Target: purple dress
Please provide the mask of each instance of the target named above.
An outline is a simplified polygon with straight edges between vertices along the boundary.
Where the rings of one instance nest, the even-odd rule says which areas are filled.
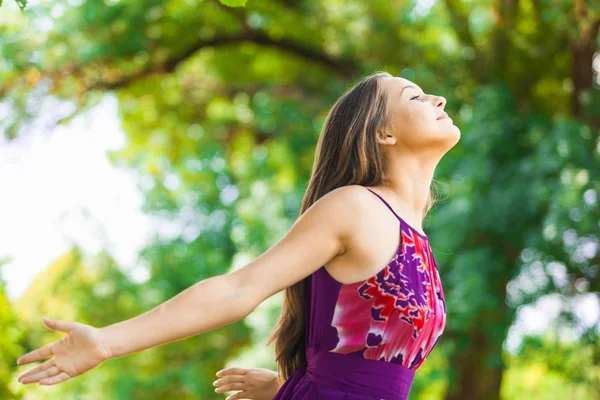
[[[392,260],[377,274],[365,280],[349,284],[343,284],[335,280],[323,266],[307,278],[306,353],[308,364],[295,370],[279,390],[273,400],[407,400],[415,373],[437,343],[445,327],[446,311],[444,296],[436,264],[427,237],[406,223],[381,196],[368,189],[381,199],[399,221],[400,233],[400,244]]]

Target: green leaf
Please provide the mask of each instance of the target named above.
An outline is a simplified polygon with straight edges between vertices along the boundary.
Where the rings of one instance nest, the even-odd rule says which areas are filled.
[[[242,7],[246,5],[247,0],[218,0],[223,4],[232,7]]]

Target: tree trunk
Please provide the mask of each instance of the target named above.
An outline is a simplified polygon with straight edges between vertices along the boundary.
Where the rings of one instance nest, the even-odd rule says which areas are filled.
[[[445,400],[499,400],[502,376],[504,369],[504,365],[497,362],[501,358],[502,348],[502,342],[494,339],[490,340],[489,335],[483,327],[476,327],[463,338],[468,344],[464,350],[454,353],[450,358],[450,370],[454,378],[446,394]]]
[[[508,245],[500,245],[497,249],[501,249],[494,258],[505,263],[504,268],[499,268],[497,273],[489,275],[489,279],[495,283],[489,288],[494,292],[493,299],[499,299],[497,303],[480,311],[477,315],[473,315],[468,325],[464,330],[454,332],[456,347],[449,355],[450,384],[444,400],[499,400],[503,374],[505,367],[503,356],[503,343],[514,320],[516,311],[508,306],[505,300],[507,295],[507,285],[510,280],[509,271],[516,262],[519,252]]]

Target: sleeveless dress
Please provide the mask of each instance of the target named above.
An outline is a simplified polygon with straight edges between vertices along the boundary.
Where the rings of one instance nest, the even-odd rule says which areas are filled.
[[[335,280],[328,272],[324,266],[306,278],[306,356],[308,364],[296,369],[278,391],[273,400],[407,400],[416,371],[436,345],[444,329],[446,320],[446,308],[442,287],[434,257],[426,235],[420,233],[405,222],[381,196],[366,188],[379,198],[390,210],[399,221],[400,243],[391,261],[375,275],[365,280],[349,284],[343,284]]]

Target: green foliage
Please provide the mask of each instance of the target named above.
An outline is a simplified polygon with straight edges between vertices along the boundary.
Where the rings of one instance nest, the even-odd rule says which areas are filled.
[[[16,359],[22,354],[25,335],[25,328],[20,322],[11,303],[6,295],[5,284],[1,274],[3,265],[9,262],[7,259],[0,259],[0,398],[8,400],[17,400],[22,398],[22,393],[17,388],[14,383],[13,374],[16,363]]]
[[[232,7],[242,7],[246,5],[247,0],[218,0],[223,4]],[[16,3],[22,11],[25,9],[27,5],[27,0],[15,0]],[[0,6],[2,6],[2,4],[3,0],[0,0]],[[198,4],[199,3],[205,0],[198,0]]]
[[[24,324],[30,328],[28,332],[27,351],[59,338],[60,334],[47,329],[40,321],[44,315],[59,319],[75,320],[96,326],[105,326],[141,313],[155,306],[181,289],[171,289],[182,280],[176,275],[154,278],[144,284],[135,284],[118,269],[109,254],[99,254],[87,261],[76,248],[51,264],[19,299],[15,306]],[[209,398],[213,395],[211,375],[222,367],[223,357],[234,355],[247,343],[248,332],[243,323],[237,323],[186,340],[168,344],[127,357],[111,360],[93,372],[56,387],[29,386],[26,394],[42,399],[50,393],[57,398],[77,398],[81,396],[92,399],[112,398],[117,399],[144,399],[149,398],[182,399]],[[19,369],[28,371],[31,365]]]
[[[572,1],[438,1],[427,8],[414,1],[250,1],[226,1],[152,1],[142,2],[90,2],[54,9],[59,2],[42,2],[30,13],[16,13],[0,22],[0,88],[1,130],[6,139],[17,139],[42,118],[51,126],[92,108],[110,92],[116,96],[127,144],[109,154],[114,164],[136,172],[145,198],[144,210],[173,232],[156,236],[139,255],[151,278],[143,284],[135,284],[102,254],[103,274],[91,276],[86,262],[71,258],[54,261],[74,274],[70,279],[55,265],[20,303],[26,326],[39,326],[39,310],[61,310],[57,318],[79,317],[92,323],[110,323],[151,307],[201,279],[239,268],[277,241],[296,219],[313,160],[316,140],[329,106],[345,89],[362,75],[383,69],[417,82],[424,90],[447,98],[447,111],[461,129],[462,139],[437,167],[436,179],[449,183],[450,192],[425,221],[444,285],[448,314],[446,333],[415,383],[415,396],[426,398],[500,398],[519,398],[519,372],[540,373],[539,381],[551,386],[576,381],[584,394],[594,393],[591,380],[554,366],[573,363],[565,351],[527,365],[508,360],[501,348],[519,307],[552,292],[569,297],[585,293],[599,293],[598,251],[589,251],[598,240],[600,161],[598,146],[600,98],[597,73],[589,68],[600,43],[594,30],[600,11],[592,5],[576,10]],[[157,393],[166,398],[211,397],[212,374],[230,357],[259,348],[267,354],[261,343],[277,315],[277,309],[269,306],[253,326],[263,336],[255,336],[243,322],[203,335],[109,363],[97,372],[57,389],[65,398],[112,390],[111,398],[143,398]],[[44,332],[31,329],[30,347],[45,342]],[[66,279],[68,286],[57,295],[48,288]],[[113,282],[109,294],[89,296],[107,283]],[[597,368],[598,357],[584,361]],[[586,353],[573,348],[577,360]],[[528,360],[524,352],[516,360]]]
[[[504,398],[526,398],[535,400],[558,399],[563,399],[567,398],[577,400],[597,398],[598,393],[596,388],[600,385],[600,367],[598,363],[600,344],[597,335],[595,343],[575,342],[566,342],[559,340],[556,335],[546,334],[541,337],[526,337],[519,353],[508,357],[509,369],[505,375],[502,394]]]
[[[241,7],[246,5],[247,0],[218,0],[225,5],[232,7]]]

